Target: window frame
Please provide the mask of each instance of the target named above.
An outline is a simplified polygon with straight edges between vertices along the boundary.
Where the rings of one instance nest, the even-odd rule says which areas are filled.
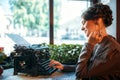
[[[54,44],[54,0],[49,0],[49,41],[50,39],[49,44]],[[86,1],[90,1],[90,5],[92,5],[98,2],[98,0],[83,0]],[[75,0],[78,1],[83,1],[81,0]]]
[[[54,1],[53,0],[49,0],[49,4],[50,12],[49,10],[50,14],[49,16],[50,18],[49,17],[50,22],[49,20],[50,27],[49,31],[50,29],[50,36],[49,34],[50,42],[49,40],[50,43],[48,44],[54,44],[54,19],[53,21],[54,17],[53,7],[54,9],[53,5],[54,7]],[[116,9],[117,7],[116,14],[117,17],[116,22],[116,38],[119,43],[120,43],[120,30],[119,32],[120,28],[120,24],[119,26],[120,21],[120,17],[118,17],[120,13],[120,10],[118,9],[120,6],[120,0],[117,0],[117,2]],[[101,1],[99,0],[90,0],[91,5],[93,5]],[[85,0],[87,1],[89,0]]]
[[[119,26],[120,20],[120,16],[119,18],[120,10],[117,8],[120,8],[120,0],[117,0],[116,5],[117,3],[116,8],[116,12],[117,10],[116,15],[117,16],[116,19],[117,17],[116,22],[116,37],[118,42],[120,43],[120,30],[119,32],[120,28],[120,24]]]

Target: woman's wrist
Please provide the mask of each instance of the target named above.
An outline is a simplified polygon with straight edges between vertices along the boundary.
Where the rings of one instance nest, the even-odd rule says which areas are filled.
[[[64,69],[64,65],[62,63],[61,66],[60,70],[63,70]]]

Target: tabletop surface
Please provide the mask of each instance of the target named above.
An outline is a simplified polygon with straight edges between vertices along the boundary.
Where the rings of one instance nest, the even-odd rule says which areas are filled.
[[[65,72],[57,71],[50,75],[45,76],[39,75],[41,76],[35,76],[35,77],[27,75],[27,74],[20,73],[17,75],[13,75],[13,70],[15,69],[12,68],[10,69],[8,69],[4,70],[3,74],[0,76],[0,80],[75,80],[75,72]]]

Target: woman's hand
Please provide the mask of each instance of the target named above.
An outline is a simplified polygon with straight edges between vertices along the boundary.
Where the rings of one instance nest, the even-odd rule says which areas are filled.
[[[64,67],[60,62],[53,60],[52,59],[49,65],[49,66],[60,69],[61,70],[63,70]]]
[[[88,43],[94,45],[101,42],[102,40],[102,35],[100,35],[100,33],[96,31],[95,32],[91,32],[88,38]]]

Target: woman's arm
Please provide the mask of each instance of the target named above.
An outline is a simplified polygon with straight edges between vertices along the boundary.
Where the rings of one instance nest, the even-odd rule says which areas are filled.
[[[86,76],[87,76],[87,72],[88,68],[87,69],[88,65],[89,64],[87,64],[93,51],[94,46],[90,44],[86,43],[83,47],[79,56],[77,65],[76,70],[76,77],[78,78],[82,78]]]
[[[66,72],[70,72],[75,71],[75,69],[76,65],[68,65],[62,64],[59,62],[55,60],[51,60],[50,65],[49,66],[60,69],[61,71]]]
[[[118,49],[115,48],[117,47],[113,47],[117,44],[114,44],[113,46],[112,41],[110,41],[110,44],[108,48],[104,53],[101,58],[99,57],[95,58],[93,62],[93,63],[90,64],[88,63],[90,58],[92,49],[92,45],[88,44],[86,44],[79,57],[79,58],[76,70],[76,77],[79,78],[84,78],[96,76],[101,76],[106,74],[106,75],[108,74],[115,73],[115,71],[119,69],[119,73],[120,72],[120,68],[118,67],[120,67],[120,63],[119,59],[120,57],[120,53]],[[105,47],[104,45],[103,48]],[[103,53],[102,51],[101,53]],[[90,66],[92,67],[89,67]]]

